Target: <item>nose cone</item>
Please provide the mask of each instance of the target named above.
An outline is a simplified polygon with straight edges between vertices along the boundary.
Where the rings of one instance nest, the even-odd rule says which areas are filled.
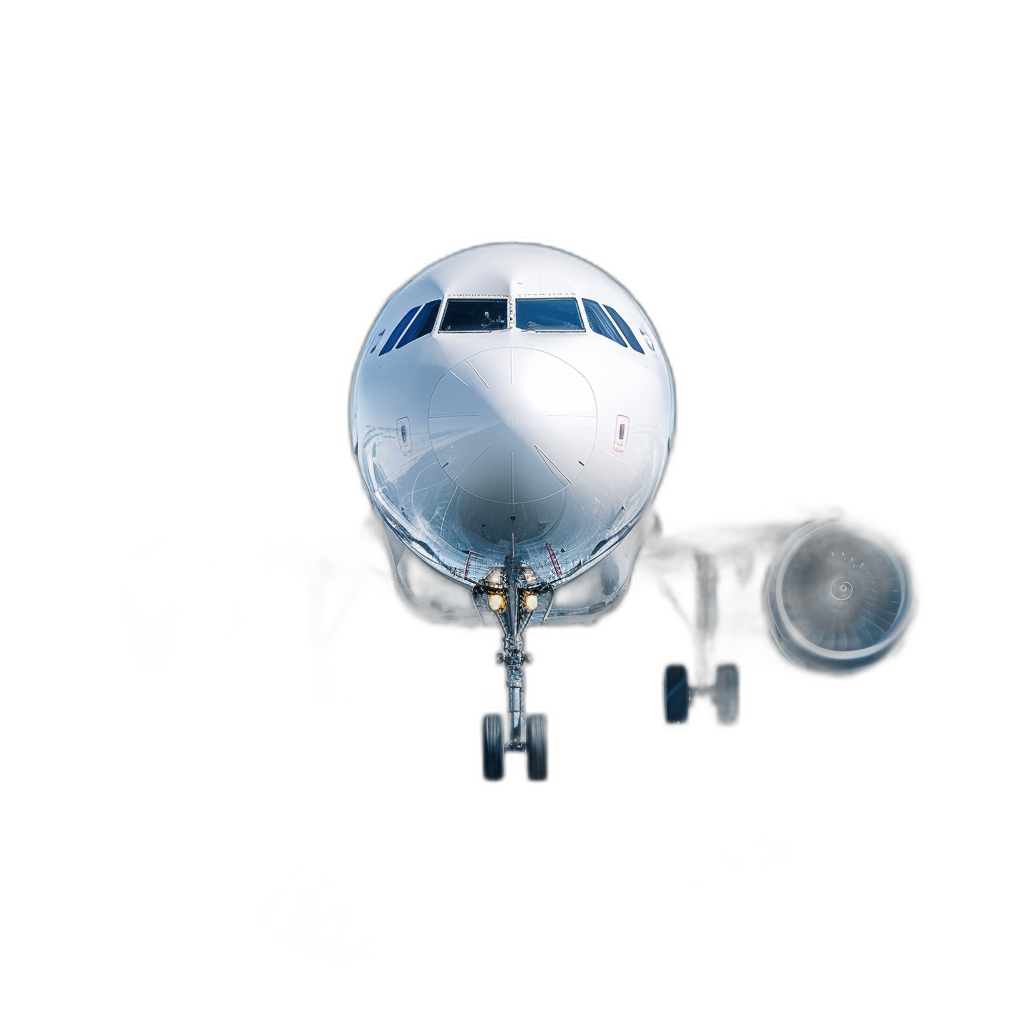
[[[445,473],[459,486],[477,497],[501,503],[531,502],[549,497],[569,486],[582,471],[593,449],[597,425],[597,409],[593,392],[586,378],[566,361],[538,349],[509,347],[482,351],[458,363],[437,383],[429,403],[429,431],[433,449]]]

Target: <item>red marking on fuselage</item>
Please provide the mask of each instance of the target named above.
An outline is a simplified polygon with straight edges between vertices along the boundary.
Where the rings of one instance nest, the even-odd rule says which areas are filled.
[[[548,550],[548,557],[551,559],[551,563],[555,570],[555,575],[561,580],[562,568],[558,563],[558,557],[555,553],[555,549],[546,541],[544,543]]]

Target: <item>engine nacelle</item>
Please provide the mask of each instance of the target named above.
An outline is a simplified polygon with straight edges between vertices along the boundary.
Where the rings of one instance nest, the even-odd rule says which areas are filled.
[[[868,538],[835,521],[813,522],[794,533],[781,549],[768,574],[765,586],[765,604],[771,633],[782,652],[793,661],[810,668],[854,669],[879,659],[900,639],[908,623],[911,601],[909,576],[903,559],[884,541]]]

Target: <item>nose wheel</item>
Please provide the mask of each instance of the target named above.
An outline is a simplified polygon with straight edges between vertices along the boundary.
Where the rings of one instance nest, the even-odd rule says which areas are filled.
[[[504,744],[502,720],[500,714],[489,714],[483,717],[482,737],[483,741],[483,772],[485,780],[496,781],[502,779],[504,774],[504,751],[526,751],[528,778],[532,781],[544,781],[547,777],[547,735],[546,716],[542,714],[526,716],[526,742]]]
[[[497,714],[487,714],[483,720],[483,773],[486,780],[500,780],[504,773],[504,745],[501,716]]]
[[[483,782],[501,782],[505,777],[505,715],[489,714],[480,719],[480,758],[483,764]]]
[[[530,780],[541,781],[547,779],[547,739],[546,716],[540,714],[527,716],[527,740],[528,776]]]

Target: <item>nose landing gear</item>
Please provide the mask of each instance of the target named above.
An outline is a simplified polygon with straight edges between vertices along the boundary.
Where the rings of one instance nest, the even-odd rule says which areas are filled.
[[[546,718],[542,715],[525,716],[523,665],[530,659],[524,651],[523,633],[535,614],[545,615],[550,605],[553,591],[540,582],[532,568],[515,558],[514,548],[502,567],[495,567],[474,590],[474,599],[481,610],[488,609],[493,612],[503,630],[503,645],[497,661],[505,666],[509,716],[509,741],[504,743],[501,715],[489,714],[483,720],[484,777],[490,780],[502,779],[505,751],[525,751],[528,756],[528,778],[542,782],[547,776],[547,739]]]

